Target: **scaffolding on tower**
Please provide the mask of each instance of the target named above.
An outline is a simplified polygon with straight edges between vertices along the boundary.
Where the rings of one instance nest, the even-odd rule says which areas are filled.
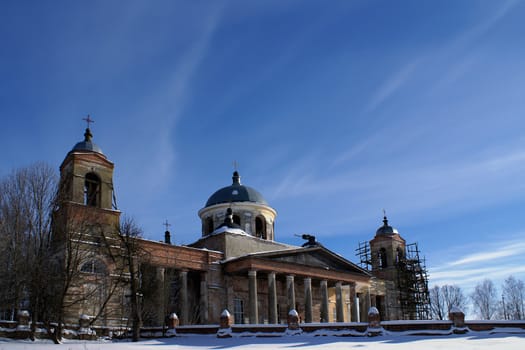
[[[398,284],[400,295],[400,301],[402,313],[404,319],[412,319],[425,320],[430,318],[430,306],[428,286],[428,276],[425,264],[425,258],[421,259],[417,243],[413,243],[406,246],[406,254],[405,258],[400,260],[397,265],[398,273]]]
[[[400,313],[403,319],[410,320],[426,320],[430,318],[430,306],[428,286],[428,276],[425,264],[425,259],[420,257],[420,252],[416,243],[406,245],[406,254],[398,259],[395,265],[397,280],[395,281],[398,292]],[[359,259],[358,265],[363,268],[373,273],[372,258],[369,242],[360,242],[355,252]]]

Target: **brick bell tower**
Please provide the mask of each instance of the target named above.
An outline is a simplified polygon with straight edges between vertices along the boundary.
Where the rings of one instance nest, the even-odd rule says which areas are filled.
[[[370,242],[370,247],[372,274],[376,277],[384,280],[387,291],[387,297],[381,306],[387,314],[385,319],[402,319],[400,300],[400,283],[401,273],[399,268],[400,262],[404,261],[406,254],[406,241],[403,239],[395,228],[389,225],[388,220],[385,213],[383,220],[383,225],[377,229],[375,236]]]
[[[78,231],[80,226],[84,228],[88,226],[98,226],[104,230],[114,231],[119,223],[120,213],[116,208],[113,183],[113,176],[114,164],[105,156],[100,147],[93,142],[93,136],[89,127],[93,121],[89,116],[85,119],[88,124],[84,134],[84,140],[77,143],[66,156],[60,167],[59,202],[58,208],[54,218],[61,227],[57,233],[67,234],[64,230],[73,230]]]
[[[60,273],[58,278],[62,278],[61,284],[69,284],[63,303],[70,305],[64,312],[63,321],[67,323],[77,323],[80,315],[99,316],[95,324],[103,326],[115,324],[115,310],[122,310],[120,296],[107,294],[106,287],[117,285],[112,275],[122,271],[122,266],[118,259],[118,227],[120,220],[120,211],[117,210],[114,199],[113,175],[114,165],[104,154],[99,146],[94,143],[89,124],[93,122],[88,115],[85,119],[88,124],[84,134],[84,140],[77,143],[67,154],[60,167],[60,180],[56,208],[53,219],[54,229],[53,241],[57,259],[66,273]]]

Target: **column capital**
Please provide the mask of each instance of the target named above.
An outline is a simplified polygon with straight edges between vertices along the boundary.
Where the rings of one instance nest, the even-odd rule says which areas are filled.
[[[249,270],[248,272],[248,276],[252,277],[256,277],[257,275],[257,271],[255,270]]]

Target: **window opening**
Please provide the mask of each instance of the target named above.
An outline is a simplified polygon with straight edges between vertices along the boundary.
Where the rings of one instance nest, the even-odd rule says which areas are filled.
[[[243,324],[244,322],[244,303],[242,299],[236,298],[234,300],[234,323],[237,324]]]
[[[100,206],[100,182],[101,182],[99,178],[96,174],[92,173],[88,173],[85,178],[84,191],[84,204],[88,206],[93,206],[97,207]]]
[[[206,220],[206,232],[207,234],[211,234],[214,230],[213,218],[209,217]]]
[[[263,239],[267,239],[266,230],[266,223],[264,218],[259,216],[257,216],[255,221],[256,227],[256,236]]]
[[[233,222],[236,224],[240,226],[241,222],[240,216],[236,215],[233,215]]]
[[[387,257],[386,250],[385,248],[381,248],[379,251],[379,256],[380,268],[386,268],[387,266]]]
[[[100,261],[101,260],[95,259],[91,259],[84,263],[81,267],[80,271],[83,272],[87,273],[105,275],[107,270],[105,264]]]

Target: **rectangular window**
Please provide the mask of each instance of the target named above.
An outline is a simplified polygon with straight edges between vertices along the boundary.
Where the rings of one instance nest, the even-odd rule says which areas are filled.
[[[237,324],[243,324],[244,322],[244,304],[242,299],[235,298],[234,301],[234,323]]]

